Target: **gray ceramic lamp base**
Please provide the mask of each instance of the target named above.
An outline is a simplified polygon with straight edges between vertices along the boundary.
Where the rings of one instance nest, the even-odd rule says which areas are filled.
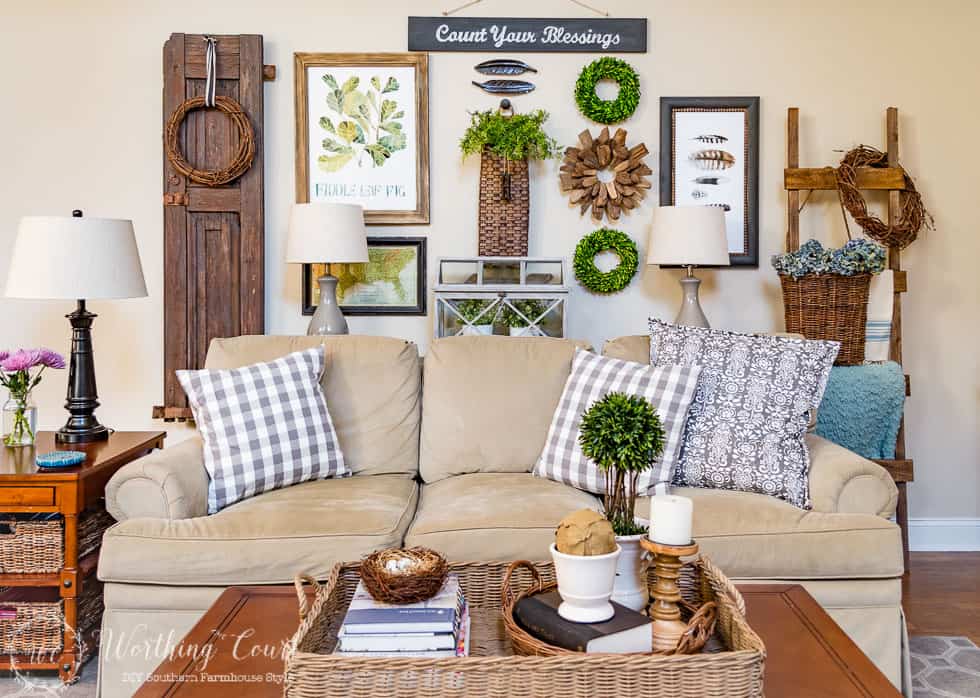
[[[699,300],[699,288],[701,281],[688,269],[688,275],[680,279],[683,295],[681,307],[674,323],[680,325],[696,327],[710,328],[710,325],[701,307]]]
[[[348,324],[337,302],[336,292],[338,281],[337,277],[330,275],[324,275],[318,278],[318,283],[320,291],[318,305],[308,327],[307,334],[311,336],[324,335],[338,335],[349,334]]]

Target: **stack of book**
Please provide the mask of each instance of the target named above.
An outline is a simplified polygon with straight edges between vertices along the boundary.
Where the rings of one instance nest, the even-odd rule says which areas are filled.
[[[401,605],[387,604],[374,599],[360,581],[355,592],[338,636],[336,652],[348,656],[375,657],[413,657],[438,658],[468,656],[470,640],[470,618],[464,595],[457,576],[451,574],[437,595],[423,602]]]

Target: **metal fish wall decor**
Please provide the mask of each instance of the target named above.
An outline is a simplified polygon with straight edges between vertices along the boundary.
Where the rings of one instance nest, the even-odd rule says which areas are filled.
[[[537,70],[533,68],[526,63],[516,59],[492,59],[480,63],[474,67],[477,72],[490,75],[520,75],[528,72],[537,73]]]
[[[692,154],[690,158],[700,170],[721,170],[728,169],[734,165],[735,161],[735,157],[730,153],[724,150],[716,149],[708,149],[698,151]]]
[[[702,143],[709,144],[721,144],[727,142],[728,138],[724,136],[716,134],[705,134],[694,137],[692,140],[696,140]]]
[[[729,178],[722,176],[699,176],[693,180],[695,183],[705,185],[720,185],[729,182]]]
[[[517,80],[497,79],[498,80],[491,80],[481,83],[473,81],[474,85],[491,94],[525,94],[535,90],[535,85],[529,82],[521,80]]]

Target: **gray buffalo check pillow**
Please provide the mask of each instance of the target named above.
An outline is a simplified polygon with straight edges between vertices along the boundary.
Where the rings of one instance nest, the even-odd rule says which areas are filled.
[[[672,325],[653,319],[649,320],[651,364],[659,367],[701,365],[702,372],[685,431],[683,448],[673,480],[674,484],[760,493],[775,496],[806,510],[810,508],[808,481],[810,461],[805,439],[810,410],[819,407],[839,346],[839,342],[744,334],[701,328]]]
[[[575,353],[570,374],[566,382],[548,433],[545,446],[533,470],[535,475],[560,482],[594,493],[603,493],[605,489],[604,475],[593,461],[583,454],[579,443],[580,427],[583,415],[594,403],[613,391],[645,398],[653,405],[661,421],[665,434],[665,447],[660,459],[653,463],[653,467],[640,475],[637,486],[638,495],[652,493],[659,485],[665,490],[678,461],[686,418],[697,387],[700,368],[696,366],[677,366],[657,367],[601,356],[579,349]]]
[[[208,512],[214,513],[231,504],[254,495],[306,481],[349,474],[319,381],[324,367],[324,350],[319,347],[288,355],[272,361],[229,370],[180,370],[177,376],[187,396],[204,443],[204,461],[209,475]]]

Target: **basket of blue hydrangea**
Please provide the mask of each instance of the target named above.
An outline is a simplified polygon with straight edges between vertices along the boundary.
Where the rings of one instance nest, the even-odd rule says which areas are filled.
[[[811,239],[794,252],[773,256],[772,265],[780,276],[787,332],[801,334],[810,339],[822,339],[840,341],[841,347],[835,363],[839,365],[856,365],[864,362],[868,295],[871,277],[885,269],[886,251],[883,246],[865,239],[850,240],[842,248],[826,249],[817,241]]]

